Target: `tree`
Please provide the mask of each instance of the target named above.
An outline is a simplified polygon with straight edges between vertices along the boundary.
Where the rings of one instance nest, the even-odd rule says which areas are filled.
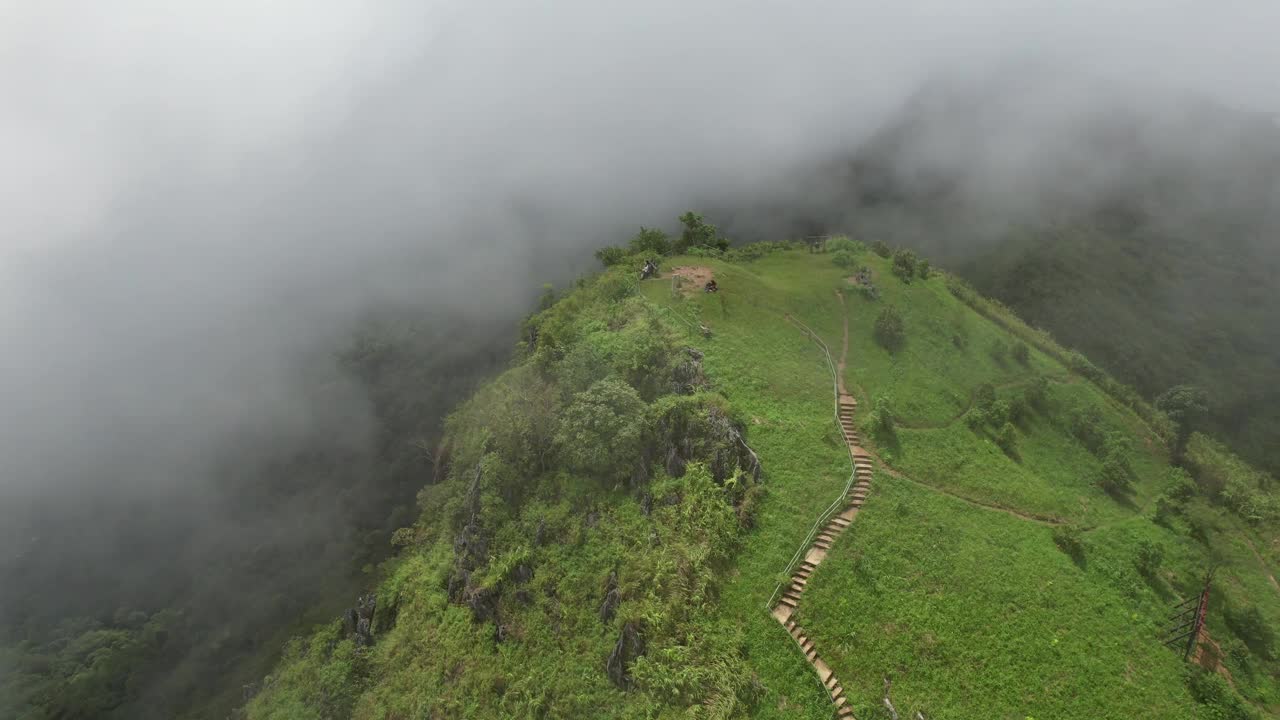
[[[1155,406],[1168,417],[1175,427],[1175,441],[1172,449],[1175,457],[1180,459],[1185,452],[1187,442],[1191,434],[1208,410],[1208,397],[1206,392],[1197,386],[1184,384],[1172,387],[1156,399]]]
[[[672,244],[668,235],[660,229],[642,227],[637,234],[629,241],[628,245],[632,253],[648,256],[658,256],[667,255],[672,249]]]
[[[1048,405],[1048,380],[1043,376],[1039,376],[1027,386],[1024,392],[1024,396],[1029,406],[1042,410]]]
[[[1144,539],[1139,542],[1135,555],[1135,565],[1141,574],[1149,578],[1153,578],[1157,576],[1163,561],[1163,548],[1149,540]]]
[[[596,477],[607,483],[624,478],[639,455],[644,436],[645,405],[636,391],[629,385],[618,379],[608,378],[594,383],[590,388],[573,396],[573,400],[561,414],[555,438],[571,468],[579,472]]]
[[[893,254],[893,259],[892,272],[904,282],[909,284],[915,276],[917,271],[917,256],[912,250],[902,249]]]
[[[722,250],[728,249],[729,243],[727,239],[720,237],[716,226],[706,222],[702,215],[689,210],[679,217],[683,230],[680,238],[675,244],[673,249],[678,253],[682,253],[693,247],[704,246],[712,247]]]
[[[998,446],[1008,455],[1016,459],[1017,455],[1017,440],[1016,429],[1012,423],[1005,422],[998,432],[995,441]]]
[[[990,383],[982,383],[975,389],[975,403],[979,408],[989,412],[993,407],[996,401],[996,395],[994,386]]]
[[[1029,347],[1024,342],[1018,342],[1013,346],[1012,353],[1015,360],[1020,364],[1024,366],[1029,365],[1030,359]]]
[[[883,258],[889,258],[892,252],[889,246],[881,240],[877,240],[872,243],[872,250],[878,255]]]
[[[916,266],[918,276],[922,279],[927,280],[931,275],[930,261],[926,258],[920,258]]]
[[[606,246],[597,250],[593,255],[606,267],[611,267],[624,261],[628,256],[627,250],[621,247],[615,246]]]
[[[875,406],[869,417],[868,425],[875,432],[885,437],[891,437],[895,431],[895,420],[891,405],[891,401],[888,396],[883,395],[876,397]]]
[[[905,328],[903,318],[899,311],[893,305],[888,305],[881,310],[875,322],[874,334],[877,341],[884,347],[892,352],[900,348],[905,341]]]

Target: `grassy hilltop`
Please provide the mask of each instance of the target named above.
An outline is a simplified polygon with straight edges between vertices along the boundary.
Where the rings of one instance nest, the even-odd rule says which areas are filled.
[[[1168,422],[1088,365],[947,276],[842,240],[832,254],[776,243],[665,258],[660,278],[638,282],[639,257],[616,252],[607,271],[546,302],[526,323],[516,362],[454,413],[436,457],[449,478],[420,492],[421,518],[395,535],[402,552],[384,566],[369,642],[339,619],[291,642],[279,667],[245,709],[250,718],[614,717],[619,718],[830,718],[834,710],[813,671],[765,606],[816,518],[844,489],[850,462],[833,415],[833,381],[823,354],[788,317],[813,329],[843,364],[844,383],[857,397],[864,442],[879,458],[869,501],[810,581],[798,613],[863,719],[881,717],[884,679],[903,718],[1251,718],[1280,713],[1280,584],[1280,552],[1271,482],[1205,436],[1192,436],[1184,471],[1168,462]],[[1217,567],[1206,642],[1194,667],[1160,641],[1172,605],[1196,594],[1209,565]],[[708,269],[722,288],[715,294],[670,279],[676,267]],[[878,298],[849,281],[862,266],[869,268]],[[764,468],[757,480],[751,450]]]

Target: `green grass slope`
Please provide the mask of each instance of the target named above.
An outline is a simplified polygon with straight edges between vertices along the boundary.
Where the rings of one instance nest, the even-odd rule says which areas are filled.
[[[1159,435],[1128,407],[1067,367],[1051,345],[1030,344],[1022,355],[1012,318],[994,322],[960,298],[942,275],[902,282],[886,258],[852,250],[874,275],[880,298],[863,297],[828,255],[773,247],[666,259],[662,278],[638,283],[628,262],[584,282],[528,322],[518,363],[458,410],[449,424],[448,479],[422,490],[420,521],[397,534],[401,555],[384,566],[370,646],[337,621],[291,643],[280,666],[245,710],[251,718],[617,717],[828,718],[834,712],[819,681],[765,604],[819,512],[840,494],[850,467],[833,415],[832,381],[821,353],[786,317],[802,320],[839,353],[848,321],[846,385],[859,396],[868,442],[884,461],[865,509],[812,579],[798,613],[864,718],[878,717],[883,679],[891,676],[898,710],[940,718],[1246,718],[1278,710],[1280,669],[1272,629],[1280,625],[1280,590],[1267,579],[1279,556],[1265,479],[1205,439],[1192,440],[1197,482],[1170,469]],[[1209,624],[1225,673],[1194,672],[1160,642],[1160,627],[1173,603],[1193,592],[1210,561],[1218,566]],[[683,264],[710,268],[723,290],[715,295],[676,289],[666,273]],[[906,341],[893,353],[875,341],[876,317],[889,304],[901,311]],[[755,484],[729,429],[740,430],[764,466],[763,480]],[[610,658],[621,650],[623,679],[609,677]],[[1118,478],[1107,493],[1100,477]]]

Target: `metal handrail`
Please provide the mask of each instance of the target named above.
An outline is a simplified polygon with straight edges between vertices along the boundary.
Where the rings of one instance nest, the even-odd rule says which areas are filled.
[[[825,509],[821,512],[802,543],[785,568],[783,574],[789,578],[798,562],[802,559],[823,525],[840,509],[854,483],[856,473],[853,451],[846,441],[851,471],[841,494]],[[785,318],[805,332],[812,341],[823,351],[833,381],[833,417],[839,430],[843,431],[839,417],[839,381],[836,370],[836,366],[831,357],[829,349],[825,342],[808,326],[787,313]],[[765,606],[766,611],[771,613],[776,599],[782,590],[783,583],[779,581]]]

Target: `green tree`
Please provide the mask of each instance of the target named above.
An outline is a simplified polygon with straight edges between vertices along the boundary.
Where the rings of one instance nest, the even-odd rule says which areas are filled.
[[[1030,357],[1029,347],[1023,342],[1018,342],[1013,346],[1012,353],[1015,360],[1020,364],[1024,366],[1029,365]]]
[[[1134,558],[1135,565],[1141,574],[1149,578],[1155,578],[1161,567],[1164,555],[1161,546],[1149,540],[1144,539],[1138,543]]]
[[[1001,427],[996,436],[995,442],[1008,456],[1017,458],[1017,436],[1015,426],[1011,423],[1005,422]]]
[[[660,256],[669,254],[672,249],[672,244],[668,235],[660,229],[642,227],[637,234],[629,241],[628,245],[632,253],[648,256]]]
[[[705,221],[704,216],[689,210],[678,218],[683,226],[681,237],[674,245],[674,250],[678,253],[682,253],[693,247],[705,246],[725,250],[730,246],[728,240],[719,236],[717,227]]]
[[[881,310],[875,322],[874,335],[877,341],[884,347],[892,352],[901,348],[905,341],[905,324],[901,314],[893,305],[887,305]]]
[[[976,388],[974,397],[976,406],[990,413],[996,402],[996,394],[994,386],[990,383],[982,383]]]
[[[1181,459],[1185,452],[1188,439],[1208,411],[1208,397],[1206,392],[1197,386],[1184,384],[1172,387],[1156,399],[1155,406],[1168,417],[1175,427],[1175,438],[1173,450],[1175,458]]]
[[[886,259],[890,257],[892,253],[891,248],[886,243],[881,240],[877,240],[872,243],[871,247],[874,252],[881,257]]]
[[[598,381],[586,390],[577,394],[561,414],[554,440],[572,469],[610,483],[622,479],[629,473],[640,454],[645,428],[645,404],[633,387],[618,379],[609,378]]]
[[[893,256],[892,272],[904,282],[909,284],[915,276],[917,271],[917,256],[912,250],[904,249],[896,252]]]
[[[1048,403],[1048,390],[1049,384],[1047,379],[1043,376],[1039,376],[1029,384],[1024,392],[1024,396],[1028,405],[1034,408],[1042,410],[1046,408]]]
[[[628,256],[627,250],[621,247],[615,246],[606,246],[595,251],[594,256],[606,267],[611,267],[624,261]]]
[[[868,426],[875,432],[886,437],[892,436],[895,432],[895,418],[892,410],[891,399],[885,395],[876,397],[875,406],[868,419]]]

